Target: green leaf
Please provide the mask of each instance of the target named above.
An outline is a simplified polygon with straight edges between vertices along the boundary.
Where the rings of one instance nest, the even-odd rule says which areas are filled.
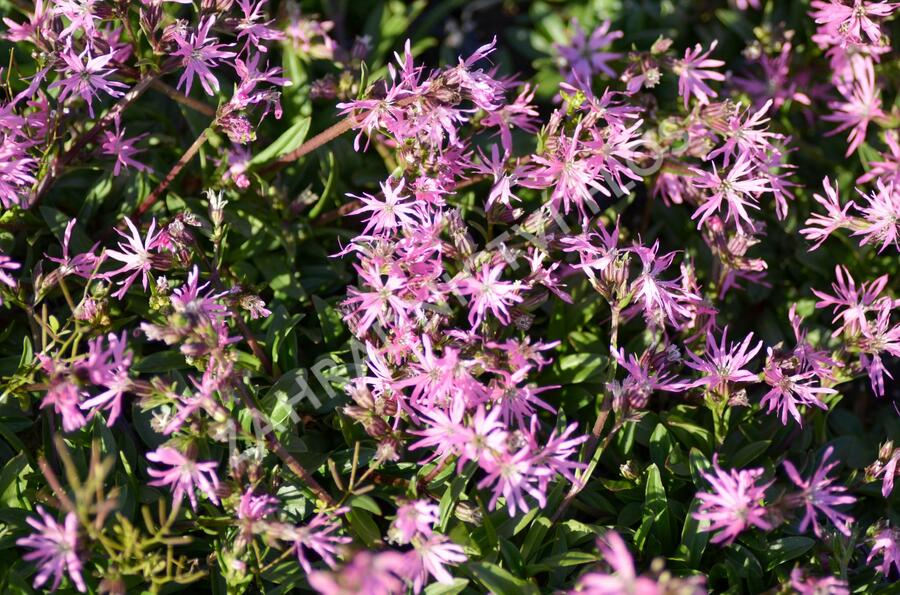
[[[481,561],[467,563],[464,568],[469,572],[478,583],[491,592],[500,595],[530,595],[539,593],[537,587],[533,584],[520,579],[498,565]]]
[[[448,489],[446,489],[439,503],[439,520],[438,527],[440,531],[445,531],[450,518],[451,518],[456,505],[465,489],[466,485],[473,470],[471,468],[471,462],[462,473],[453,479]]]
[[[367,547],[374,547],[381,539],[381,534],[377,525],[368,512],[360,508],[352,508],[346,515],[355,534],[364,542]]]
[[[577,384],[587,382],[602,382],[603,374],[608,365],[609,358],[603,355],[595,353],[577,353],[565,355],[559,358],[553,369],[555,381],[564,384]]]
[[[668,510],[668,502],[659,469],[655,464],[651,464],[646,471],[644,508],[642,522],[635,535],[634,542],[639,551],[646,554],[644,549],[647,544],[651,529],[655,529],[654,536],[662,545],[667,546],[671,541],[671,531]]]
[[[25,476],[32,471],[28,460],[24,453],[20,453],[8,461],[0,472],[0,501],[4,506],[12,508],[25,508],[30,504],[24,494],[27,484]]]
[[[815,545],[815,540],[811,538],[803,536],[792,536],[771,541],[768,545],[768,549],[766,553],[767,560],[766,567],[767,571],[771,571],[782,564],[801,556],[811,549]]]
[[[180,351],[173,349],[150,354],[140,358],[132,366],[135,371],[141,373],[160,373],[189,368],[189,367]]]
[[[689,465],[692,479],[696,487],[705,487],[707,483],[701,474],[708,472],[711,467],[711,464],[704,454],[698,449],[692,448],[689,453]]]
[[[710,539],[710,533],[703,530],[711,524],[709,520],[700,521],[695,519],[693,515],[699,508],[700,502],[698,499],[694,498],[686,516],[682,532],[681,542],[685,549],[687,554],[686,560],[689,567],[696,568],[700,561]]]
[[[424,589],[425,595],[455,595],[462,592],[468,586],[470,582],[468,579],[460,578],[453,578],[453,583],[445,584],[436,582],[429,585]]]
[[[746,467],[764,453],[768,449],[771,444],[771,440],[764,440],[750,443],[738,450],[730,460],[731,467],[742,468]]]
[[[649,442],[649,446],[651,458],[656,466],[662,469],[666,467],[666,462],[672,449],[672,443],[671,438],[663,423],[658,423],[650,437]]]
[[[302,117],[297,121],[277,139],[263,150],[258,153],[251,159],[250,164],[251,167],[262,165],[274,160],[300,147],[305,140],[310,126],[310,117]]]

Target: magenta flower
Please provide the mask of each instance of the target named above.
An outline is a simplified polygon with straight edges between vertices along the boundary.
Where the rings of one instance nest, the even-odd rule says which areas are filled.
[[[572,36],[567,45],[557,44],[553,46],[561,58],[561,72],[569,82],[581,81],[586,84],[590,82],[595,74],[601,73],[610,78],[614,78],[618,75],[607,63],[620,58],[623,54],[606,51],[612,42],[623,37],[623,31],[610,31],[611,25],[610,21],[605,21],[588,36],[577,20],[573,19],[570,26],[572,30]]]
[[[84,395],[83,389],[72,381],[70,369],[64,364],[42,354],[37,355],[41,365],[42,371],[49,377],[48,381],[49,387],[41,402],[41,409],[51,407],[61,418],[64,432],[72,432],[82,427],[86,424],[86,419],[79,408]]]
[[[866,184],[880,178],[885,184],[893,183],[895,187],[900,187],[900,133],[895,130],[889,130],[884,132],[884,140],[888,147],[888,151],[880,155],[880,160],[868,162],[870,169],[856,181],[859,184]]]
[[[811,522],[817,538],[822,536],[821,528],[817,520],[817,512],[824,514],[841,533],[849,537],[851,533],[849,525],[854,521],[852,517],[835,509],[834,507],[855,502],[856,498],[846,494],[847,488],[840,485],[836,486],[832,485],[837,478],[829,478],[828,474],[839,462],[827,462],[833,453],[833,447],[829,446],[826,450],[819,465],[811,477],[805,480],[801,477],[796,468],[790,461],[785,460],[783,464],[787,473],[791,480],[802,492],[788,496],[793,505],[805,507],[805,514],[800,524],[799,531],[806,531]]]
[[[794,368],[790,360],[786,361],[774,354],[773,350],[768,348],[768,358],[764,371],[764,381],[770,386],[770,390],[763,396],[760,405],[768,408],[768,414],[778,409],[782,424],[787,425],[787,416],[790,414],[798,424],[802,425],[802,419],[797,406],[814,406],[827,411],[827,406],[821,400],[820,395],[837,394],[836,390],[815,385],[818,375],[812,371],[799,371]]]
[[[687,350],[688,359],[684,362],[687,366],[701,372],[704,376],[686,385],[690,387],[705,386],[715,392],[722,394],[728,394],[730,384],[745,382],[754,383],[758,381],[758,375],[744,368],[763,347],[763,342],[759,341],[754,348],[749,347],[754,336],[751,331],[740,344],[734,343],[727,345],[727,326],[722,335],[720,343],[716,344],[712,332],[707,332],[706,351],[704,357],[699,357],[692,352]]]
[[[406,578],[413,566],[412,561],[407,555],[391,550],[374,553],[364,550],[354,553],[350,558],[350,562],[337,571],[330,572],[317,570],[308,573],[309,584],[322,595],[353,595],[357,594],[378,595],[396,595],[407,590]]]
[[[195,488],[204,493],[213,503],[218,504],[219,500],[216,491],[220,485],[216,472],[217,463],[213,461],[199,462],[187,457],[172,447],[161,447],[146,454],[147,459],[153,462],[168,466],[168,469],[161,469],[149,468],[148,473],[155,478],[147,484],[153,486],[168,486],[173,489],[173,502],[177,504],[181,502],[186,493],[193,509],[197,510],[197,500],[195,492]]]
[[[713,457],[713,473],[703,472],[703,476],[710,484],[712,492],[699,492],[696,497],[700,500],[699,510],[693,515],[696,520],[712,522],[709,526],[701,530],[710,532],[719,531],[710,542],[730,544],[742,531],[753,526],[767,531],[773,527],[766,519],[766,509],[761,502],[765,496],[765,490],[773,483],[758,484],[764,469],[732,470],[726,473],[718,466],[718,454]]]
[[[418,223],[418,212],[415,201],[405,196],[401,196],[405,183],[405,179],[401,179],[395,187],[391,186],[391,178],[380,184],[384,200],[366,194],[362,196],[348,195],[362,202],[363,206],[348,214],[355,215],[362,213],[369,213],[366,226],[362,233],[367,235],[370,231],[376,234],[384,234],[399,228],[415,228]]]
[[[692,214],[692,219],[698,219],[698,230],[710,216],[719,212],[724,201],[728,208],[726,221],[732,220],[739,231],[743,231],[742,220],[753,229],[755,225],[746,208],[760,209],[757,203],[758,195],[773,190],[767,185],[768,180],[761,172],[748,153],[744,152],[739,155],[734,165],[723,179],[713,164],[713,173],[697,168],[691,168],[696,176],[693,181],[694,186],[712,191],[712,195],[705,198],[704,203]]]
[[[5,17],[2,20],[8,29],[2,36],[8,40],[14,42],[28,40],[36,44],[50,20],[52,10],[50,5],[45,6],[43,0],[36,0],[34,4],[34,11],[29,15],[29,19],[27,23],[19,24],[9,18]]]
[[[598,181],[602,176],[600,162],[582,150],[583,143],[579,138],[583,126],[579,122],[571,138],[561,135],[556,139],[557,150],[540,155],[532,155],[531,161],[535,164],[519,182],[523,186],[531,188],[553,188],[551,195],[551,206],[560,210],[567,215],[573,206],[577,208],[582,217],[588,217],[587,208],[597,212],[599,208],[593,194],[598,193],[607,196],[611,196],[610,190]]]
[[[138,171],[150,171],[148,166],[132,158],[143,150],[136,147],[137,143],[147,136],[147,133],[130,138],[125,138],[125,129],[120,127],[120,119],[116,117],[115,124],[115,133],[108,130],[104,131],[104,140],[102,144],[102,150],[105,155],[114,157],[116,161],[113,170],[113,175],[118,176],[123,168],[131,167]]]
[[[412,542],[415,537],[420,536],[427,537],[431,535],[433,526],[439,521],[438,506],[427,500],[418,499],[407,502],[398,507],[396,517],[392,523],[388,533],[390,539],[397,544],[404,545]]]
[[[896,572],[900,572],[900,530],[895,528],[887,527],[879,532],[874,538],[870,552],[866,560],[867,564],[871,564],[873,559],[880,554],[882,557],[882,563],[875,568],[884,576],[890,575],[892,565]]]
[[[515,303],[521,302],[522,298],[518,293],[518,283],[499,281],[505,267],[503,263],[492,266],[486,263],[479,272],[472,276],[457,280],[454,287],[460,294],[471,297],[468,320],[474,329],[482,323],[488,310],[504,325],[508,325],[510,321],[508,307]]]
[[[428,576],[432,576],[439,584],[453,584],[453,577],[445,567],[447,565],[455,565],[463,563],[468,559],[461,546],[452,542],[447,536],[439,534],[432,534],[426,538],[422,537],[415,537],[412,542],[414,548],[411,553],[416,565],[411,572],[413,580],[413,592],[419,592],[425,586]]]
[[[69,45],[60,55],[66,66],[61,70],[65,77],[51,84],[48,88],[62,87],[59,97],[59,101],[64,101],[69,95],[78,95],[87,103],[90,116],[94,117],[92,101],[100,90],[112,97],[121,97],[124,93],[117,88],[127,88],[126,84],[115,81],[109,81],[105,78],[113,73],[114,69],[104,67],[115,57],[113,53],[93,57],[89,55],[87,47],[77,56]],[[83,61],[87,55],[87,62]]]
[[[891,326],[890,317],[893,307],[890,299],[886,298],[877,303],[875,320],[871,322],[864,328],[859,345],[862,352],[860,356],[860,362],[869,375],[872,388],[876,395],[880,397],[884,395],[885,391],[884,376],[894,378],[884,365],[881,356],[886,353],[895,357],[900,357],[900,324]]]
[[[264,21],[266,0],[259,0],[255,3],[251,0],[238,0],[238,5],[242,13],[242,17],[236,27],[238,39],[245,38],[244,50],[254,49],[267,53],[267,49],[263,42],[284,39],[284,33],[271,27],[273,20]]]
[[[0,254],[0,283],[1,283],[13,289],[17,288],[17,282],[15,278],[10,275],[8,271],[13,271],[18,270],[21,266],[20,264],[14,261],[8,256],[4,254]]]
[[[865,141],[869,123],[876,118],[884,117],[880,95],[880,91],[875,83],[874,68],[871,60],[858,55],[851,63],[853,74],[853,84],[842,84],[837,87],[844,99],[842,102],[838,101],[829,102],[829,107],[834,113],[823,116],[823,120],[839,123],[838,127],[828,134],[832,136],[848,129],[852,129],[849,135],[846,156],[849,156]]]
[[[350,309],[352,314],[358,318],[353,325],[358,336],[363,335],[377,319],[381,324],[386,325],[391,321],[402,322],[407,319],[407,311],[409,307],[400,295],[405,286],[404,278],[392,275],[388,276],[387,280],[382,280],[382,274],[372,265],[366,268],[353,265],[360,277],[371,290],[365,291],[352,287],[348,291],[349,296],[345,303]]]
[[[825,197],[818,194],[813,195],[814,200],[825,208],[826,214],[813,213],[805,222],[806,227],[801,229],[799,233],[809,241],[813,241],[810,251],[818,249],[825,240],[837,229],[849,227],[853,220],[848,216],[848,212],[853,203],[849,202],[841,209],[837,185],[832,183],[827,176],[823,181]]]
[[[109,411],[107,425],[112,426],[121,414],[123,394],[131,389],[133,385],[129,375],[132,361],[132,355],[130,351],[126,352],[126,332],[123,330],[121,337],[117,337],[114,333],[110,333],[107,338],[108,348],[103,348],[103,338],[99,337],[90,341],[88,360],[81,365],[93,384],[106,388],[103,392],[84,401],[80,406],[83,410],[91,410],[90,418],[95,414],[98,407]]]
[[[874,478],[882,477],[882,496],[887,499],[893,491],[895,478],[900,474],[900,448],[893,449],[893,442],[888,442],[882,448],[881,454],[878,461],[874,464],[875,469]]]
[[[849,584],[845,581],[832,576],[820,577],[809,576],[802,568],[796,568],[791,572],[790,579],[791,577],[790,585],[795,591],[797,595],[850,595]]]
[[[28,191],[37,180],[33,174],[39,162],[27,153],[27,149],[30,143],[16,141],[11,137],[0,131],[0,182],[0,204],[5,210],[15,205],[27,206]]]
[[[526,84],[513,102],[503,104],[499,109],[489,112],[481,121],[482,125],[488,127],[497,127],[504,152],[508,154],[512,152],[512,128],[517,128],[528,133],[538,132],[535,123],[540,117],[536,107],[531,103],[537,89]]]
[[[184,84],[186,94],[190,93],[191,86],[195,75],[199,78],[204,90],[208,95],[212,95],[219,90],[219,82],[211,70],[220,60],[232,58],[237,55],[233,52],[222,50],[231,44],[219,44],[216,37],[209,37],[209,31],[215,21],[215,16],[208,16],[201,20],[198,29],[187,38],[179,33],[175,33],[174,40],[179,48],[171,56],[180,57],[185,70],[180,77],[177,87],[180,90]]]
[[[724,61],[707,58],[717,46],[718,40],[714,40],[709,49],[704,53],[699,42],[693,49],[689,48],[685,51],[684,59],[675,61],[673,65],[673,72],[679,76],[679,94],[684,100],[684,108],[688,107],[691,95],[695,97],[701,105],[708,104],[710,98],[717,97],[717,93],[706,84],[705,80],[724,81],[725,75],[710,69],[725,66]]]
[[[331,514],[321,513],[314,516],[306,525],[299,527],[291,527],[281,538],[294,542],[294,551],[300,564],[307,573],[312,572],[312,565],[307,556],[307,550],[316,554],[331,568],[336,568],[335,556],[338,546],[352,542],[352,538],[335,535],[333,534],[340,529],[341,525],[338,515],[344,513],[347,509],[340,509]]]
[[[46,256],[51,261],[59,264],[58,273],[61,277],[66,277],[73,274],[88,280],[95,270],[98,264],[98,258],[94,253],[96,245],[88,252],[81,254],[70,256],[70,249],[69,245],[73,229],[77,221],[73,218],[67,225],[64,234],[62,245],[62,257],[58,258]]]
[[[871,17],[880,18],[888,17],[898,5],[892,2],[874,2],[867,0],[852,0],[852,5],[848,5],[842,0],[823,1],[813,2],[813,7],[819,9],[813,13],[816,23],[824,26],[827,31],[833,34],[838,34],[854,43],[862,43],[862,36],[864,32],[872,44],[878,43],[881,39],[881,31],[879,26]]]
[[[649,248],[638,245],[632,250],[639,256],[642,265],[641,272],[631,286],[637,306],[643,310],[646,320],[652,325],[660,325],[667,321],[672,325],[677,327],[681,320],[690,316],[690,311],[683,302],[694,300],[700,301],[700,296],[685,293],[677,281],[666,281],[659,278],[661,274],[669,269],[676,255],[674,251],[658,257],[659,241]]]
[[[63,524],[59,523],[40,505],[35,508],[41,518],[28,517],[27,522],[36,532],[15,541],[18,546],[34,550],[23,555],[24,560],[34,563],[39,568],[33,584],[35,589],[42,587],[52,576],[53,582],[50,588],[53,592],[58,588],[63,578],[67,573],[79,592],[86,592],[87,590],[82,574],[83,564],[79,557],[78,522],[76,514],[72,511],[67,514]]]
[[[704,587],[705,581],[702,577],[681,580],[677,579],[669,581],[665,586],[650,577],[638,575],[634,565],[634,561],[623,539],[615,531],[609,530],[597,542],[598,548],[611,572],[593,571],[582,576],[574,590],[568,592],[568,595],[624,595],[662,595],[674,590],[685,595],[703,595],[707,592]]]
[[[888,245],[893,244],[898,251],[900,251],[900,186],[891,181],[886,184],[880,180],[876,180],[877,190],[869,195],[861,194],[866,201],[866,206],[854,205],[862,215],[863,223],[860,228],[852,234],[856,236],[864,236],[859,245],[865,245],[869,243],[881,244],[878,250],[879,255]]]
[[[102,275],[106,279],[122,274],[130,273],[125,279],[118,282],[119,290],[112,295],[118,299],[123,297],[140,274],[143,290],[147,289],[149,274],[154,265],[152,251],[165,230],[156,231],[156,220],[153,219],[147,233],[146,239],[142,240],[137,229],[128,217],[123,220],[131,232],[129,236],[116,228],[117,233],[126,239],[126,243],[118,242],[119,250],[107,250],[107,256],[124,264],[120,268]]]
[[[831,334],[836,336],[844,332],[850,335],[860,335],[868,326],[867,313],[875,310],[877,303],[890,299],[885,297],[879,297],[889,281],[888,275],[883,275],[870,282],[864,282],[857,288],[856,284],[846,267],[839,265],[835,267],[836,283],[831,283],[835,296],[813,289],[812,292],[821,300],[815,304],[816,308],[825,308],[831,306],[834,312],[833,323],[841,322],[841,326]]]

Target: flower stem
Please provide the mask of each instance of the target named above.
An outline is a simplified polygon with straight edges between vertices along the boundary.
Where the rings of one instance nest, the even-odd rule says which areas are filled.
[[[132,214],[132,218],[138,218],[151,208],[181,171],[191,160],[206,142],[212,129],[212,125],[209,125],[199,136],[175,164],[156,188],[140,203]]]

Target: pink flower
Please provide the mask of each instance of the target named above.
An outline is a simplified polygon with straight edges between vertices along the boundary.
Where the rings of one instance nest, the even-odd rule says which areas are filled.
[[[64,575],[67,574],[79,592],[86,592],[87,590],[82,574],[83,564],[79,557],[78,522],[76,514],[72,511],[67,514],[63,524],[59,524],[42,506],[38,505],[35,509],[41,518],[28,517],[27,522],[37,532],[16,540],[16,544],[24,548],[29,548],[34,550],[23,555],[23,559],[33,563],[39,568],[33,584],[35,589],[42,587],[52,575],[54,581],[50,588],[53,592],[58,588]]]
[[[850,226],[853,220],[848,216],[849,208],[854,205],[850,201],[841,209],[837,185],[832,183],[827,176],[823,181],[826,197],[817,194],[813,195],[814,200],[824,207],[826,211],[825,215],[814,213],[805,222],[806,227],[800,230],[800,234],[813,243],[809,250],[812,251],[818,249],[821,245],[835,230]]]
[[[488,127],[496,127],[500,136],[502,147],[507,154],[512,152],[512,128],[517,128],[528,133],[538,132],[534,122],[540,117],[536,107],[531,104],[537,89],[525,83],[517,98],[511,103],[504,103],[499,109],[489,112],[481,121],[482,125]]]
[[[791,572],[790,579],[791,577],[790,585],[796,591],[797,595],[850,595],[849,584],[845,581],[837,578],[833,576],[821,577],[808,576],[802,568],[796,568]]]
[[[117,229],[117,233],[126,239],[126,243],[118,242],[119,250],[107,250],[107,256],[124,264],[121,268],[114,271],[106,273],[102,276],[107,279],[120,274],[130,273],[125,279],[118,282],[119,290],[112,295],[119,299],[123,297],[140,274],[143,290],[147,289],[149,273],[154,267],[152,250],[164,231],[156,232],[156,219],[152,220],[145,240],[142,240],[137,229],[128,217],[123,220],[131,232],[130,236]]]
[[[148,166],[133,159],[133,157],[144,150],[136,148],[136,144],[148,135],[146,133],[130,138],[124,138],[125,129],[120,127],[120,119],[117,117],[115,121],[115,133],[108,130],[104,131],[104,140],[102,144],[102,150],[105,155],[115,157],[115,164],[113,170],[113,175],[118,176],[123,168],[131,167],[138,171],[150,171]]]
[[[161,469],[149,468],[148,473],[155,479],[147,484],[153,486],[170,486],[173,490],[173,503],[180,503],[186,493],[192,506],[196,512],[197,506],[195,487],[205,494],[214,503],[218,505],[219,501],[216,491],[219,485],[219,481],[215,471],[218,464],[213,461],[199,462],[189,458],[173,448],[169,447],[162,447],[146,454],[147,459],[153,462],[168,466],[168,469]]]
[[[267,48],[262,42],[284,39],[284,32],[270,27],[274,20],[264,21],[266,0],[258,0],[254,5],[253,0],[238,0],[238,5],[243,14],[236,27],[238,39],[245,38],[245,51],[252,47],[262,52],[267,52]]]
[[[689,360],[684,361],[687,366],[703,373],[703,377],[688,384],[691,387],[706,386],[719,394],[728,394],[730,384],[745,382],[758,382],[758,375],[744,368],[762,348],[764,342],[760,341],[755,347],[749,347],[754,336],[751,331],[740,344],[734,343],[727,345],[727,326],[722,335],[720,343],[716,344],[712,332],[707,332],[706,351],[704,357],[699,357],[689,350],[687,353]]]
[[[426,583],[428,576],[432,576],[440,584],[453,584],[453,577],[445,567],[447,565],[455,565],[463,563],[468,559],[462,547],[452,542],[447,536],[439,534],[432,534],[426,538],[420,537],[414,538],[412,542],[414,548],[411,554],[417,567],[412,573],[413,577],[413,591],[418,593]]]
[[[888,527],[883,529],[874,537],[871,549],[866,561],[869,565],[879,553],[882,555],[882,563],[875,568],[883,575],[886,576],[890,575],[892,565],[896,572],[900,572],[900,530],[894,528]]]
[[[13,260],[8,256],[4,254],[0,254],[0,282],[10,288],[15,289],[17,286],[17,280],[9,274],[8,271],[18,270],[21,265]]]
[[[818,407],[827,411],[827,406],[822,402],[819,395],[837,394],[836,390],[815,385],[814,380],[818,376],[812,371],[799,371],[794,368],[790,358],[781,358],[768,348],[768,358],[764,372],[764,380],[771,388],[763,397],[760,403],[761,407],[768,407],[769,414],[779,409],[781,422],[786,425],[788,413],[792,416],[798,424],[802,425],[802,419],[798,409],[798,405]]]
[[[384,198],[381,200],[368,194],[362,196],[348,195],[362,202],[363,206],[351,212],[350,215],[356,215],[362,213],[370,213],[363,234],[367,234],[371,231],[377,234],[383,234],[391,232],[399,227],[406,228],[416,227],[418,223],[418,213],[415,201],[401,195],[405,184],[405,179],[401,179],[395,187],[391,186],[391,178],[380,184]]]
[[[822,537],[821,528],[817,521],[817,512],[824,514],[843,535],[850,537],[850,525],[853,521],[852,517],[835,509],[834,506],[854,503],[857,498],[845,494],[847,488],[840,485],[836,486],[832,485],[836,478],[829,478],[828,474],[839,462],[827,462],[833,453],[833,447],[829,446],[826,450],[819,465],[811,477],[807,480],[803,479],[799,474],[795,466],[789,461],[784,461],[785,470],[793,483],[802,491],[789,496],[790,501],[796,506],[805,507],[805,514],[800,524],[799,531],[806,531],[811,522],[816,536]]]
[[[85,279],[89,279],[96,268],[98,263],[98,257],[93,253],[96,248],[96,244],[89,252],[78,254],[70,257],[70,250],[69,246],[72,232],[77,220],[73,218],[67,225],[64,233],[62,245],[62,258],[46,257],[51,261],[59,264],[58,274],[64,277],[74,274]]]
[[[873,474],[875,478],[882,476],[882,494],[884,498],[888,498],[893,490],[895,477],[900,475],[900,448],[893,449],[893,442],[887,442],[882,448],[879,458],[873,466],[875,470]]]
[[[51,84],[49,88],[62,87],[58,99],[63,102],[69,95],[79,95],[88,105],[90,117],[94,117],[92,101],[100,90],[112,97],[121,97],[124,93],[116,88],[128,88],[125,83],[105,80],[115,70],[104,68],[114,57],[113,53],[94,57],[90,57],[87,46],[78,56],[69,45],[60,55],[66,65],[62,71],[65,77]],[[87,62],[83,61],[87,55]]]
[[[360,277],[371,289],[370,292],[351,287],[348,291],[349,297],[345,302],[354,316],[359,318],[353,325],[358,336],[363,335],[377,319],[381,324],[386,325],[391,321],[401,323],[407,319],[407,311],[409,307],[400,295],[405,286],[404,278],[390,274],[386,280],[382,279],[382,274],[372,265],[366,268],[353,265]]]
[[[627,593],[631,595],[661,595],[666,591],[656,581],[648,577],[638,575],[634,565],[634,561],[624,541],[615,531],[610,530],[606,532],[604,536],[597,541],[598,548],[611,572],[596,571],[590,572],[581,577],[575,589],[569,592],[569,595],[583,594],[588,595],[621,595]],[[704,592],[701,581],[697,589],[684,591],[685,595],[699,595]]]
[[[834,314],[833,323],[841,322],[841,326],[833,332],[832,336],[836,336],[844,332],[850,335],[859,335],[868,327],[867,313],[874,310],[877,302],[890,299],[879,296],[887,284],[889,279],[888,275],[883,275],[870,282],[863,282],[858,289],[853,278],[845,266],[839,265],[835,267],[836,283],[831,283],[835,296],[828,295],[813,288],[812,292],[821,300],[814,305],[819,308],[833,307]]]
[[[511,200],[520,200],[512,191],[513,186],[517,183],[517,172],[510,173],[506,171],[506,163],[508,156],[505,152],[501,159],[497,145],[491,145],[491,155],[489,159],[479,148],[481,163],[475,164],[475,170],[480,173],[493,176],[494,183],[485,204],[485,209],[490,209],[493,204],[498,203],[507,207],[511,207]]]
[[[696,496],[700,501],[699,510],[693,515],[696,520],[711,521],[711,525],[700,530],[707,531],[720,531],[711,539],[711,543],[721,543],[730,544],[742,531],[753,526],[765,530],[771,529],[772,525],[765,519],[766,509],[760,502],[765,498],[765,490],[773,483],[758,484],[764,469],[731,470],[727,473],[718,466],[718,454],[713,457],[713,473],[703,472],[703,477],[711,484],[712,492],[700,492]]]
[[[312,566],[307,556],[306,550],[313,552],[320,557],[331,569],[336,567],[335,555],[339,546],[353,541],[349,538],[332,534],[342,526],[338,516],[347,510],[339,509],[333,513],[320,513],[316,515],[304,526],[291,528],[281,537],[294,542],[294,550],[300,564],[307,573],[312,572]]]
[[[704,80],[725,81],[725,75],[710,69],[720,67],[725,65],[724,61],[707,58],[717,46],[718,40],[714,40],[709,49],[704,53],[699,43],[692,49],[687,49],[683,60],[676,60],[673,65],[673,72],[679,76],[679,95],[683,97],[685,110],[688,106],[690,97],[695,96],[701,105],[708,104],[711,97],[717,97],[717,93],[706,84]]]
[[[90,417],[96,413],[96,408],[101,408],[109,411],[107,425],[112,426],[121,414],[123,394],[132,389],[132,382],[129,376],[132,360],[132,352],[126,352],[126,332],[123,330],[121,337],[117,337],[114,333],[110,333],[107,337],[108,348],[103,348],[103,338],[99,337],[90,341],[88,359],[82,366],[93,384],[104,387],[105,391],[82,402],[80,406],[83,410],[91,410]]]
[[[659,325],[667,321],[674,326],[678,326],[681,320],[689,316],[690,312],[683,302],[694,300],[700,301],[700,296],[685,293],[677,281],[666,281],[660,278],[661,274],[670,268],[676,253],[672,251],[658,258],[659,241],[656,241],[652,247],[636,246],[633,251],[639,256],[642,266],[641,271],[631,287],[635,300],[643,311],[646,319],[650,324]]]
[[[222,48],[230,47],[230,44],[220,44],[215,37],[209,37],[209,31],[215,21],[215,16],[209,16],[202,19],[196,32],[192,33],[189,38],[185,38],[180,32],[175,34],[174,39],[178,47],[172,56],[181,58],[185,70],[179,80],[178,89],[185,85],[185,93],[189,94],[195,74],[199,77],[201,84],[208,95],[212,95],[219,90],[219,82],[211,70],[220,60],[232,58],[236,56],[235,52],[223,51]]]
[[[698,219],[698,230],[710,216],[720,211],[724,200],[728,208],[726,221],[732,220],[739,231],[744,232],[741,221],[753,228],[754,224],[746,208],[760,209],[756,201],[761,193],[773,190],[767,185],[767,179],[760,174],[758,167],[747,152],[742,152],[724,178],[720,176],[715,166],[711,172],[695,168],[691,168],[696,175],[693,182],[696,187],[712,190],[712,195],[705,198],[705,202],[692,214],[692,219]]]
[[[888,146],[888,151],[881,154],[880,160],[869,162],[870,170],[857,180],[857,184],[866,184],[874,180],[881,178],[885,184],[893,183],[895,187],[900,186],[900,133],[895,130],[889,130],[884,132],[884,138],[885,142]]]
[[[870,59],[857,55],[850,64],[854,75],[852,84],[842,84],[838,86],[838,90],[844,98],[843,102],[829,102],[829,107],[834,113],[823,116],[823,120],[839,123],[838,127],[828,134],[833,135],[852,128],[848,138],[849,143],[846,156],[850,156],[866,139],[869,122],[885,115],[881,108],[880,91],[875,83],[873,63]]]
[[[860,228],[852,234],[856,236],[864,236],[859,245],[865,245],[869,243],[880,243],[879,254],[889,245],[893,244],[898,251],[900,251],[900,186],[891,181],[886,184],[880,180],[876,180],[877,191],[867,195],[860,193],[866,201],[866,206],[853,205],[862,215],[863,223]]]
[[[426,500],[419,499],[407,502],[398,507],[396,517],[392,523],[388,533],[391,540],[396,543],[403,545],[410,543],[417,536],[430,536],[432,532],[432,527],[439,521],[438,506]]]
[[[580,81],[588,84],[595,74],[601,73],[614,79],[617,75],[607,62],[620,58],[623,54],[605,51],[612,42],[623,37],[623,32],[619,31],[610,32],[611,24],[609,20],[605,21],[587,37],[585,31],[574,18],[570,26],[573,32],[572,36],[567,45],[557,44],[553,46],[562,60],[561,72],[569,82]]]
[[[583,143],[579,139],[583,123],[578,123],[571,138],[561,135],[556,140],[556,150],[539,155],[532,155],[531,161],[535,164],[519,182],[523,186],[531,188],[553,188],[551,195],[551,205],[567,215],[574,205],[583,217],[588,217],[587,208],[597,212],[599,208],[593,194],[598,193],[611,197],[611,191],[597,180],[602,178],[601,163],[582,149]]]
[[[363,550],[354,553],[350,558],[350,562],[335,572],[313,571],[308,574],[308,579],[311,586],[322,595],[395,595],[405,592],[407,588],[405,579],[410,573],[412,559],[401,553],[391,550],[375,553]]]
[[[42,354],[37,354],[42,369],[49,378],[49,387],[41,403],[41,409],[51,407],[62,419],[63,431],[72,432],[84,426],[87,421],[79,408],[84,394],[83,389],[71,380],[71,370],[64,364]]]
[[[871,2],[867,0],[852,0],[852,6],[848,6],[843,0],[815,1],[812,6],[819,9],[813,13],[816,23],[824,26],[827,31],[837,34],[855,43],[861,43],[863,32],[867,36],[870,42],[874,44],[881,41],[881,31],[879,26],[871,17],[880,18],[889,17],[898,4],[890,2]]]
[[[509,313],[507,308],[513,304],[521,302],[522,298],[518,293],[518,284],[499,280],[505,267],[503,263],[492,266],[486,263],[479,272],[472,276],[456,281],[455,288],[461,295],[472,296],[469,305],[469,321],[473,328],[478,327],[483,321],[488,309],[504,325],[508,325],[510,321]]]
[[[860,361],[864,369],[868,372],[873,390],[879,397],[883,396],[885,391],[884,376],[893,377],[883,364],[881,356],[886,353],[895,357],[900,357],[900,324],[892,326],[890,320],[890,316],[894,306],[889,298],[883,298],[877,305],[875,320],[865,326],[859,344],[861,350]]]

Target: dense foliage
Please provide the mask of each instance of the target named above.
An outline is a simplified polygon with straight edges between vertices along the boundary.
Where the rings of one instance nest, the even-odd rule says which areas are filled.
[[[69,592],[572,593],[889,593],[900,574],[900,518],[894,486],[900,457],[900,135],[900,62],[891,44],[900,4],[883,0],[280,1],[276,0],[0,0],[0,347],[0,590]]]

